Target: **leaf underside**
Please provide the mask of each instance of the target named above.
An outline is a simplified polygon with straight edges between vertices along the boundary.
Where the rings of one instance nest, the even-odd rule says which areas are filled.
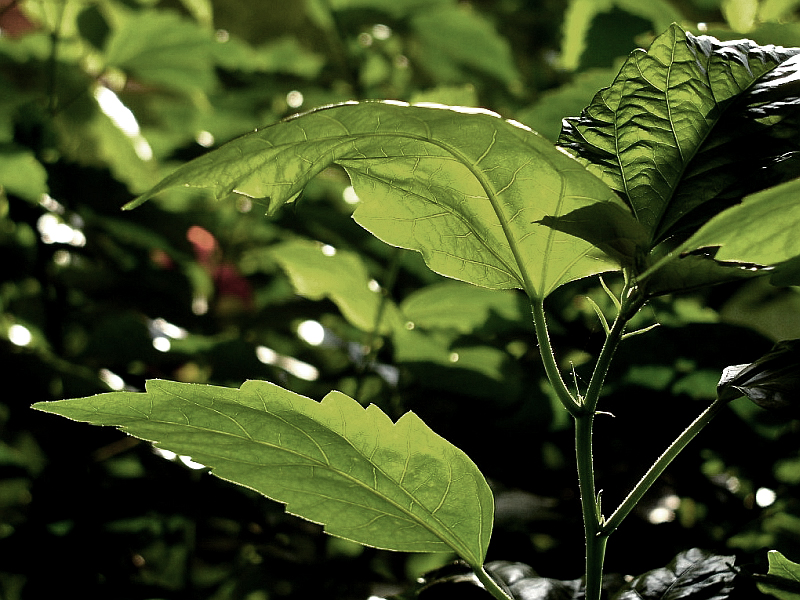
[[[365,409],[347,395],[332,391],[320,403],[263,381],[248,381],[238,389],[155,380],[148,382],[145,393],[114,392],[78,399],[38,403],[33,408],[93,424],[116,426],[127,433],[193,459],[211,468],[216,476],[257,491],[287,505],[288,512],[324,525],[327,533],[371,546],[405,552],[455,552],[471,565],[482,565],[493,524],[493,497],[484,478],[471,460],[461,451],[429,429],[414,413],[406,413],[395,424],[374,404]]]
[[[617,263],[590,243],[539,223],[543,217],[561,215],[591,204],[611,205],[622,211],[628,210],[616,195],[578,163],[537,134],[482,110],[379,102],[343,104],[306,113],[242,137],[183,166],[132,204],[136,205],[175,185],[210,188],[218,199],[234,192],[269,200],[269,213],[295,198],[311,178],[333,163],[345,168],[361,201],[354,215],[356,221],[386,243],[421,252],[431,270],[453,278],[493,289],[523,288],[531,297],[543,297],[565,282],[619,267]]]
[[[566,118],[558,144],[574,153],[626,201],[644,232],[643,240],[626,213],[613,214],[616,231],[626,233],[627,247],[635,246],[627,261],[641,274],[692,235],[713,216],[764,189],[800,177],[800,81],[797,76],[800,49],[758,45],[748,40],[721,42],[708,36],[695,37],[675,25],[655,40],[648,51],[633,51],[611,86],[599,92],[580,117]],[[694,259],[669,263],[671,268],[650,274],[647,283],[650,293],[664,293],[750,275],[740,269],[719,268],[713,261]],[[590,219],[567,215],[548,224],[587,239],[594,234]],[[745,235],[755,238],[747,229],[752,223],[740,220],[730,232],[730,238]],[[771,214],[764,231],[780,226],[780,213]],[[737,253],[738,262],[755,263],[747,253]]]

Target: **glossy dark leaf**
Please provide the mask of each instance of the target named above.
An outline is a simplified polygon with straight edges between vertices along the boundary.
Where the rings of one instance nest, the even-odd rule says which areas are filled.
[[[650,571],[634,579],[620,591],[615,600],[681,600],[690,598],[694,600],[726,600],[731,596],[736,572],[732,567],[736,557],[714,555],[695,548],[679,553],[668,566]]]
[[[763,408],[785,408],[800,405],[800,340],[786,340],[778,343],[766,354],[752,363],[727,367],[724,371],[717,388],[718,396],[722,399],[732,399],[744,395]]]
[[[493,561],[485,565],[486,570],[514,600],[578,600],[583,598],[583,580],[560,580],[538,576],[530,566],[521,562]],[[449,600],[455,598],[466,600],[473,598],[477,600],[491,598],[475,575],[464,563],[458,562],[426,574],[417,593],[419,600]]]
[[[708,36],[695,37],[675,25],[655,40],[648,51],[638,50],[631,54],[612,85],[598,93],[580,117],[566,119],[558,143],[581,158],[630,205],[646,236],[627,236],[637,242],[627,261],[641,273],[697,230],[713,216],[754,193],[800,176],[800,135],[800,84],[797,77],[800,49],[758,45],[748,39],[724,43]],[[648,287],[661,293],[684,289],[699,284],[741,277],[735,270],[720,270],[697,261],[673,261],[672,270],[649,274]],[[547,220],[545,224],[589,240],[593,234],[590,221],[575,213]],[[616,231],[634,231],[628,216],[620,211],[613,226]],[[739,222],[737,232],[744,234],[750,223]],[[773,221],[781,217],[773,212]]]

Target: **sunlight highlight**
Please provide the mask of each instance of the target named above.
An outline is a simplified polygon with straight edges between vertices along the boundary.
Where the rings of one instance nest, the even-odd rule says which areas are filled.
[[[148,161],[153,158],[153,151],[146,139],[142,136],[139,125],[132,111],[124,105],[117,95],[110,89],[101,85],[95,88],[94,96],[101,110],[133,143],[134,151],[141,160]]]

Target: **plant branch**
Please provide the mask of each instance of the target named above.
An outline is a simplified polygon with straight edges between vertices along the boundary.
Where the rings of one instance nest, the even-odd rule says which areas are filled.
[[[713,418],[729,402],[718,398],[690,424],[655,462],[610,517],[602,526],[601,533],[605,535],[609,535],[618,528],[621,523],[672,461],[688,444]]]
[[[563,406],[575,417],[582,408],[580,402],[569,391],[562,377],[555,358],[550,341],[542,299],[532,298],[531,305],[536,335],[542,360],[549,382]]]

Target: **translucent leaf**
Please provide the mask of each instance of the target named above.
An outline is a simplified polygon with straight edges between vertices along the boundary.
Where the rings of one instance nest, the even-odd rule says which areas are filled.
[[[326,297],[334,302],[348,321],[361,330],[370,332],[375,329],[381,298],[380,290],[370,286],[371,279],[359,254],[304,240],[294,240],[274,246],[270,253],[288,274],[297,293],[315,301]],[[401,327],[404,322],[396,306],[389,300],[385,298],[381,322],[378,329],[382,331],[391,331]]]
[[[320,403],[263,381],[249,381],[236,389],[155,380],[148,382],[145,393],[115,392],[84,398],[34,404],[33,408],[98,425],[111,425],[210,467],[216,476],[252,489],[287,505],[288,512],[324,525],[327,533],[379,548],[411,552],[455,551],[471,565],[481,565],[492,529],[493,499],[485,479],[466,455],[432,431],[411,411],[394,423],[373,404],[365,409],[347,395],[332,391]]]
[[[771,595],[782,600],[800,600],[800,565],[789,560],[778,551],[773,550],[768,553],[769,572],[767,576],[758,577],[758,588],[763,592]]]
[[[297,196],[310,179],[332,163],[345,167],[361,200],[354,214],[355,220],[386,243],[420,251],[431,269],[446,276],[494,289],[521,288],[531,297],[542,297],[565,282],[617,268],[617,264],[584,240],[536,223],[547,215],[557,216],[588,205],[626,207],[611,190],[579,164],[532,131],[477,109],[419,106],[392,103],[372,102],[345,104],[306,113],[242,137],[183,166],[131,205],[136,206],[163,190],[178,186],[209,187],[219,199],[234,191],[257,198],[269,198],[269,213]]]

